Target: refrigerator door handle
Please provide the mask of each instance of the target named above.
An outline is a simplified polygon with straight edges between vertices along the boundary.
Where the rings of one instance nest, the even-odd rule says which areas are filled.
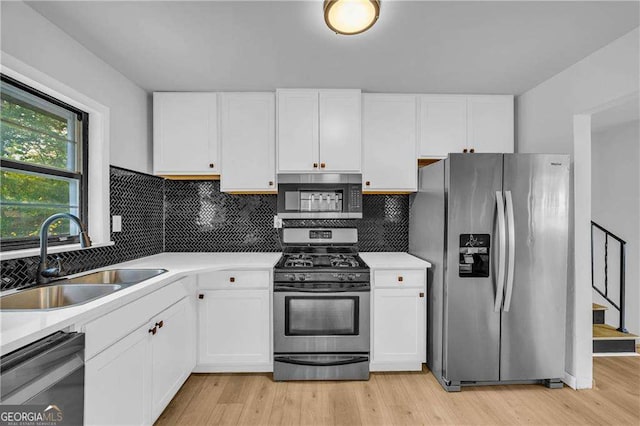
[[[508,234],[508,257],[507,280],[504,308],[504,312],[509,312],[513,291],[515,259],[515,233],[514,214],[512,196],[511,191],[505,191]]]
[[[496,292],[494,304],[494,312],[499,312],[502,304],[503,298],[505,277],[506,259],[505,260],[506,252],[506,237],[505,214],[505,209],[502,191],[496,191],[496,207],[498,223],[499,241],[498,277],[496,284]]]

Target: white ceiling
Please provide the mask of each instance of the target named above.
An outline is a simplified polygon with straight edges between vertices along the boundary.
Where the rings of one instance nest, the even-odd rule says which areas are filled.
[[[60,1],[28,2],[32,7],[130,79],[149,91],[174,90],[270,90],[280,87],[351,87],[380,92],[485,93],[522,93],[626,33],[639,25],[639,2],[481,2],[442,2],[420,1],[407,2],[382,0],[381,16],[377,24],[368,32],[355,36],[336,36],[323,24],[322,1],[230,1],[130,2]]]

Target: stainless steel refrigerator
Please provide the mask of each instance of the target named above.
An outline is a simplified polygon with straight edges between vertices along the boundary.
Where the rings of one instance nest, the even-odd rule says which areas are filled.
[[[551,387],[561,387],[565,361],[565,342],[570,158],[565,155],[527,154],[450,154],[446,159],[422,168],[419,173],[419,191],[411,200],[409,241],[410,253],[431,262],[428,285],[427,364],[442,386],[450,392],[467,385],[542,382]]]

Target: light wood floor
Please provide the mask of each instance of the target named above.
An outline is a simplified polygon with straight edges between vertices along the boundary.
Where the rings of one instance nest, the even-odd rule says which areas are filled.
[[[159,419],[156,425],[203,425],[210,424],[277,425],[338,425],[445,424],[465,425],[476,424],[599,424],[640,424],[640,357],[594,358],[595,389],[576,391],[566,387],[560,390],[551,390],[539,385],[526,385],[464,388],[460,393],[445,393],[429,371],[413,373],[374,373],[368,382],[272,382],[270,374],[195,374],[191,376]]]

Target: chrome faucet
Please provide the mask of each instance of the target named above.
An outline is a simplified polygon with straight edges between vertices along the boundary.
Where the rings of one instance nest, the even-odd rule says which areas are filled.
[[[85,225],[81,222],[79,218],[69,213],[58,213],[47,218],[42,224],[40,228],[40,262],[38,268],[36,280],[37,284],[45,284],[50,282],[52,277],[53,278],[60,276],[62,267],[59,259],[56,267],[49,268],[47,265],[48,238],[49,228],[52,223],[59,219],[67,218],[76,223],[80,229],[80,244],[82,248],[91,247],[91,241],[86,230]]]

